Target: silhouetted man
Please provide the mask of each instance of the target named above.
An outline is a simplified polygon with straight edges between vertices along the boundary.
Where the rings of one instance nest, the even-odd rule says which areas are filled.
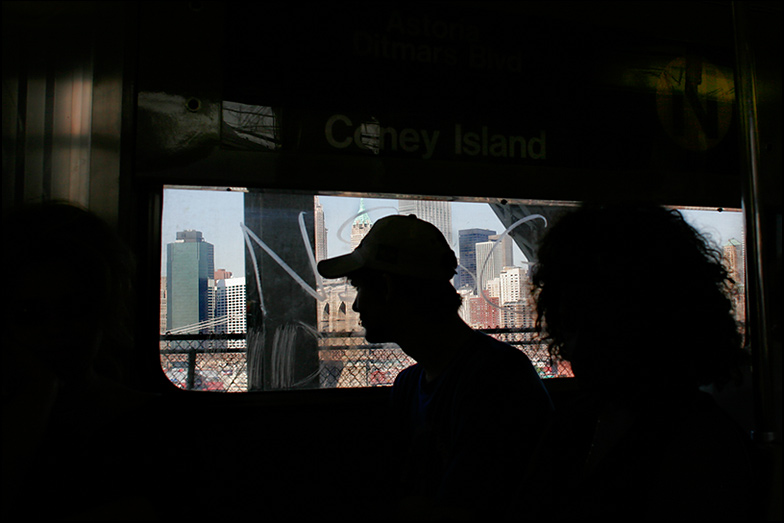
[[[393,387],[393,412],[406,451],[399,465],[403,502],[400,517],[418,519],[483,519],[501,514],[526,478],[528,463],[553,413],[550,399],[530,361],[521,351],[472,329],[458,316],[461,300],[451,283],[457,264],[454,253],[437,227],[412,215],[380,218],[353,253],[319,262],[318,270],[325,278],[347,277],[358,290],[353,309],[358,312],[369,342],[393,342],[418,363],[400,372]]]

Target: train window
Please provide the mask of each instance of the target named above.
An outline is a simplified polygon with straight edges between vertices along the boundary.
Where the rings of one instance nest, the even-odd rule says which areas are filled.
[[[572,376],[569,367],[552,362],[534,330],[535,316],[528,292],[528,268],[534,259],[536,242],[549,223],[575,203],[477,198],[440,198],[405,195],[288,192],[234,188],[167,186],[164,191],[161,279],[160,352],[162,369],[171,382],[182,389],[235,392],[324,388],[373,387],[391,385],[399,371],[413,363],[395,344],[371,344],[364,340],[357,313],[352,310],[355,292],[347,280],[323,280],[314,269],[318,260],[350,252],[378,219],[391,214],[412,214],[436,224],[453,247],[460,266],[452,282],[464,299],[460,314],[468,324],[517,347],[528,355],[543,378]],[[743,282],[743,219],[738,210],[682,208],[687,220],[722,249],[739,282]],[[744,312],[745,300],[742,284],[737,295],[737,311]]]

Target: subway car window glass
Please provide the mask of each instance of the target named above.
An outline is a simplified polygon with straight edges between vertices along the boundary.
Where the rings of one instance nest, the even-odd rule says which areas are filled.
[[[571,377],[569,366],[552,361],[535,330],[535,313],[530,295],[529,273],[539,236],[562,212],[573,207],[574,203],[491,199],[419,198],[407,195],[297,193],[236,188],[168,187],[164,191],[161,256],[160,351],[162,369],[171,382],[182,389],[229,392],[390,386],[399,372],[414,362],[396,344],[366,342],[358,314],[352,309],[357,290],[345,279],[323,279],[316,269],[317,261],[351,252],[378,219],[395,214],[414,215],[435,224],[452,247],[459,264],[452,283],[463,299],[460,315],[469,324],[525,351],[542,378]],[[680,208],[685,217],[721,251],[737,283],[735,303],[739,321],[745,321],[743,221],[739,210],[692,208]],[[619,363],[618,373],[635,372]],[[422,296],[411,296],[412,300],[428,299]]]

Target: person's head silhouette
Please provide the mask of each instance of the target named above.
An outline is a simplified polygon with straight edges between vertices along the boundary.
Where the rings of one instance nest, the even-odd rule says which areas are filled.
[[[729,294],[733,283],[722,263],[721,256],[678,212],[653,205],[614,204],[610,205],[586,205],[562,217],[543,238],[532,278],[540,327],[544,329],[552,354],[570,362],[576,375],[604,396],[654,388],[660,390],[679,390],[727,380],[740,359],[740,339]]]
[[[433,334],[434,325],[450,325],[459,327],[460,334],[470,329],[462,323],[457,312],[462,300],[450,282],[457,268],[456,256],[441,232],[432,224],[413,216],[393,215],[378,220],[355,250],[348,254],[321,261],[317,267],[321,275],[328,278],[348,277],[358,291],[353,307],[359,314],[369,342],[396,342],[414,359],[427,364],[430,354],[442,350],[424,342]]]
[[[19,356],[34,359],[53,371],[62,380],[75,381],[94,371],[118,379],[121,367],[119,361],[132,345],[132,332],[130,323],[133,269],[133,260],[130,251],[111,227],[94,214],[73,204],[64,202],[49,202],[21,207],[6,215],[3,220],[4,239],[9,252],[3,263],[5,274],[18,274],[9,280],[8,294],[11,298],[7,316],[15,328],[6,331],[5,345]]]

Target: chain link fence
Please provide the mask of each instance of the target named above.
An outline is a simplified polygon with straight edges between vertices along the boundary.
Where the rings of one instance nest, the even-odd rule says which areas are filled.
[[[160,336],[161,364],[166,375],[176,386],[188,390],[200,390],[230,392],[248,392],[245,334],[181,335],[169,335]],[[414,363],[396,344],[369,344],[363,337],[350,333],[322,333],[319,342],[319,388],[346,388],[388,386],[392,384],[399,372]],[[485,333],[518,348],[526,354],[542,378],[572,377],[571,369],[565,363],[552,361],[544,344],[539,341],[533,329],[485,329]]]
[[[192,334],[176,335],[168,334],[160,336],[160,355],[162,369],[170,381],[178,387],[188,390],[201,390],[227,392],[248,392],[247,371],[247,354],[245,333],[240,334],[216,334],[202,335]]]

